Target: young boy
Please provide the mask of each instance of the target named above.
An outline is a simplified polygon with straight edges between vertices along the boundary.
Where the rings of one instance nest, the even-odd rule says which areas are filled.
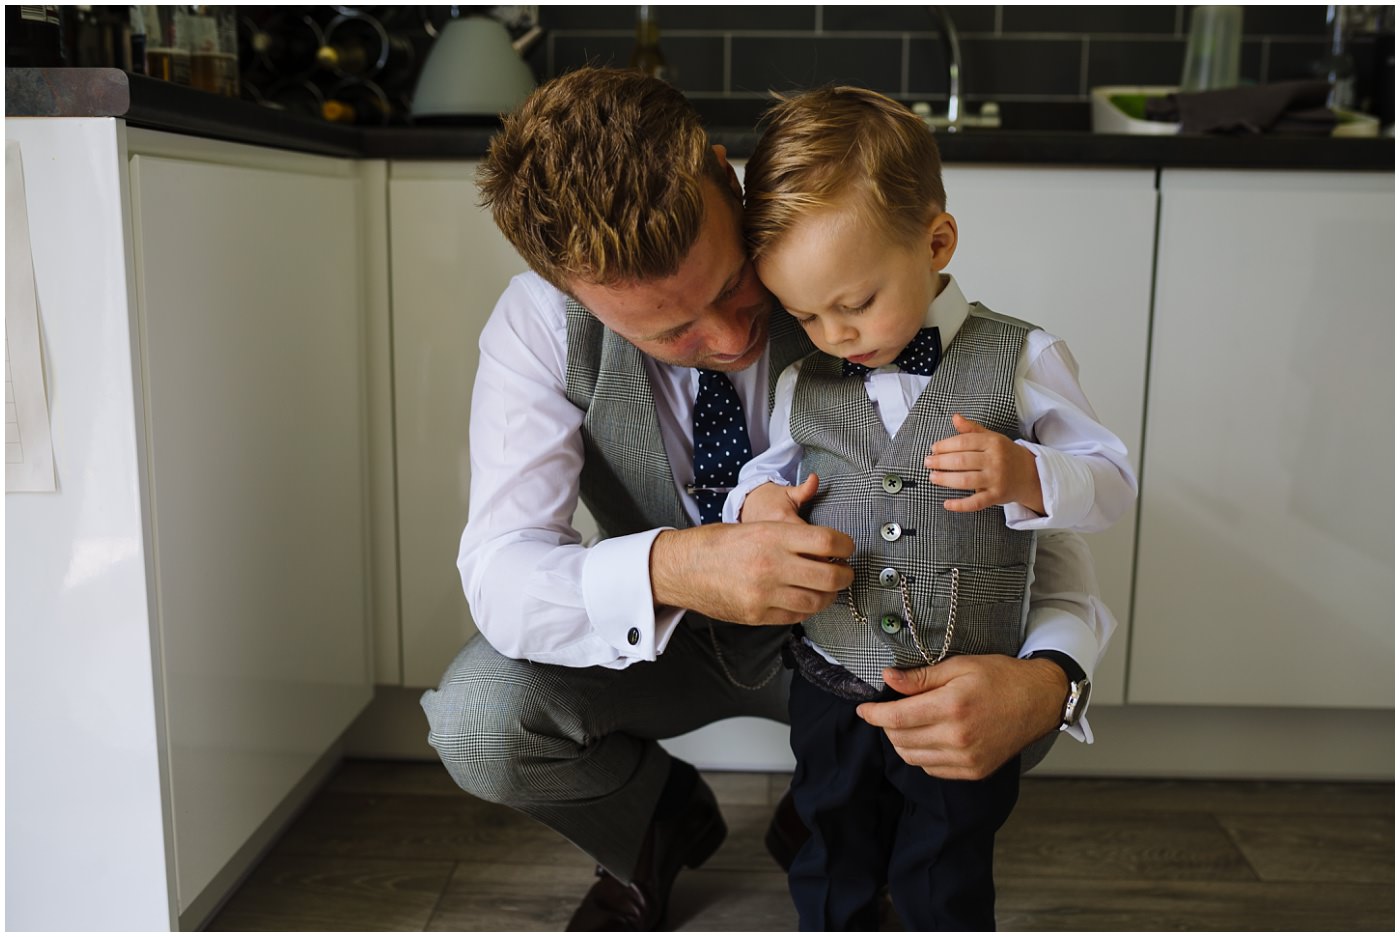
[[[1037,528],[1103,529],[1131,504],[1137,488],[1124,445],[1099,423],[1078,385],[1075,362],[1061,341],[1033,326],[967,303],[946,269],[957,246],[957,225],[945,208],[937,147],[923,123],[899,103],[862,89],[832,87],[782,101],[767,114],[765,133],[746,168],[745,234],[761,280],[804,328],[819,351],[786,369],[777,385],[768,452],[746,465],[725,506],[725,520],[809,520],[845,531],[856,541],[855,580],[841,600],[803,623],[787,650],[796,670],[789,704],[797,765],[792,788],[797,809],[812,834],[788,872],[802,930],[873,929],[877,896],[884,885],[909,930],[994,929],[993,841],[1017,798],[1021,758],[981,781],[941,781],[902,761],[885,732],[858,717],[859,703],[898,697],[899,669],[932,665],[951,654],[1016,654],[1020,646]]]

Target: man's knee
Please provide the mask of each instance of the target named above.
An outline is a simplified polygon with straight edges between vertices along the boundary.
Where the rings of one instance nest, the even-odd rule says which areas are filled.
[[[425,691],[420,701],[429,721],[429,741],[460,788],[488,802],[516,805],[532,800],[539,782],[539,759],[566,759],[580,748],[581,739],[569,724],[572,715],[563,715],[550,701],[558,697],[558,688],[547,667],[500,657],[479,638],[460,653],[436,690]],[[541,710],[552,710],[564,719],[558,720]]]

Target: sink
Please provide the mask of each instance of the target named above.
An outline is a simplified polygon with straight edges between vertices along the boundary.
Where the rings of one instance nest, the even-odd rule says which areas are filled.
[[[1147,99],[1175,93],[1178,89],[1174,86],[1105,86],[1091,89],[1092,129],[1097,133],[1171,135],[1179,133],[1182,124],[1147,120],[1145,114]],[[1375,137],[1379,135],[1379,120],[1374,116],[1342,108],[1332,108],[1338,121],[1332,132],[1332,137]]]

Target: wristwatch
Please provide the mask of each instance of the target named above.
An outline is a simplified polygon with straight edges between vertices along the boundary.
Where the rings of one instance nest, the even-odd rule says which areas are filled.
[[[1079,721],[1087,707],[1090,698],[1091,684],[1085,672],[1073,658],[1063,652],[1052,650],[1039,650],[1027,655],[1025,659],[1045,659],[1054,662],[1065,672],[1069,682],[1069,688],[1063,708],[1059,730],[1063,731]]]

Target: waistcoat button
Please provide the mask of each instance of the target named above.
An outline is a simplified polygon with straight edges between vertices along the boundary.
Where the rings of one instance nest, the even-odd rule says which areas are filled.
[[[880,530],[880,534],[883,539],[888,542],[893,542],[899,539],[903,532],[901,527],[898,523],[890,522],[883,525]]]
[[[879,581],[881,585],[888,587],[896,586],[901,582],[901,577],[898,571],[892,567],[888,567],[881,570],[879,574]]]
[[[891,613],[882,616],[880,624],[883,631],[889,634],[894,634],[898,632],[904,623],[898,615]]]
[[[903,480],[898,475],[892,474],[887,474],[883,476],[882,483],[883,490],[888,493],[893,494],[899,493],[903,487]]]

